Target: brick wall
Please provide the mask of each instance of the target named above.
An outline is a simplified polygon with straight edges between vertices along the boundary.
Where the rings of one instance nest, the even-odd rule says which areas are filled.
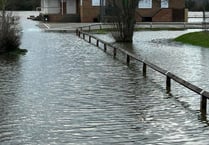
[[[169,22],[173,21],[173,15],[172,11],[173,13],[172,9],[162,9],[152,17],[152,21],[155,22]]]
[[[80,16],[77,14],[68,14],[64,15],[58,14],[50,14],[49,16],[48,14],[49,21],[52,22],[80,22]]]
[[[80,12],[81,22],[93,22],[97,20],[97,22],[99,17],[100,11],[100,6],[92,6],[92,0],[83,0],[83,4],[84,5],[80,6]]]
[[[168,0],[170,1],[169,5],[170,3],[169,7],[171,8],[178,9],[184,9],[185,7],[185,0]]]
[[[185,0],[169,0],[169,8],[165,9],[161,9],[161,5],[160,1],[153,0],[152,7],[152,9],[142,9],[144,8],[137,9],[136,14],[136,21],[142,21],[144,17],[145,18],[151,18],[153,22],[162,22],[181,21],[186,21],[185,12],[184,13],[185,5]]]

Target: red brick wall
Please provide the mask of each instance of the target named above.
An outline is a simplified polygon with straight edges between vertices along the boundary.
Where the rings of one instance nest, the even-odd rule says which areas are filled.
[[[185,7],[185,0],[169,0],[170,2],[169,8],[170,6],[170,8],[179,9],[184,9]]]
[[[169,22],[173,21],[173,18],[172,9],[161,9],[159,12],[152,17],[152,21],[155,22]]]
[[[95,19],[98,18],[98,17],[100,13],[100,7],[98,6],[92,6],[92,0],[83,0],[83,4],[80,8],[80,9],[81,22],[94,22]]]
[[[62,14],[51,14],[48,16],[49,20],[47,21],[54,22],[59,22],[60,21],[62,16],[60,15]]]
[[[182,10],[185,8],[185,0],[169,0],[169,8],[167,9],[161,9],[161,4],[160,0],[159,1],[153,0],[152,7],[152,9],[145,9],[139,8],[141,9],[137,9],[136,14],[136,21],[142,21],[142,17],[152,17],[152,21],[155,22],[159,21],[160,22],[164,21],[165,22],[174,21],[173,16],[173,9],[177,9]],[[179,19],[179,21],[187,21],[184,19]],[[183,18],[185,14],[181,13],[182,17]]]
[[[136,12],[136,19],[137,21],[141,21],[142,19],[142,17],[152,17],[152,21],[163,21],[167,22],[169,21],[173,21],[173,16],[172,9],[184,9],[185,7],[185,0],[169,0],[169,8],[173,8],[171,9],[161,9],[161,5],[159,0],[153,0],[152,7],[152,9],[138,9]],[[83,0],[83,4],[84,5],[80,6],[80,10],[81,22],[93,22],[94,20],[94,19],[98,18],[100,11],[100,7],[98,6],[92,6],[92,0]]]

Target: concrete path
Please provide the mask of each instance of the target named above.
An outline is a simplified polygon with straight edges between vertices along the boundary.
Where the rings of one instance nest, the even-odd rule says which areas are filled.
[[[88,26],[92,24],[96,24],[94,23],[44,23],[40,22],[40,24],[38,26],[43,29],[45,30],[43,31],[50,32],[69,32],[74,33],[76,30],[76,28],[86,26]]]
[[[169,28],[184,29],[199,29],[208,28],[209,24],[207,23],[204,24],[200,22],[193,23],[181,22],[141,22],[136,24],[136,28],[160,28],[167,29],[165,28],[171,29]],[[76,30],[76,28],[86,26],[98,24],[102,24],[100,23],[45,23],[41,22],[37,25],[45,31],[48,32],[59,32],[74,33]],[[110,27],[110,25],[105,25],[105,27]],[[94,28],[96,28],[95,26]]]

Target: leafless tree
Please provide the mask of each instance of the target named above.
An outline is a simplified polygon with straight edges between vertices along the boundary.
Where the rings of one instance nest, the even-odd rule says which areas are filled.
[[[133,41],[133,37],[135,22],[135,12],[138,5],[138,2],[141,0],[107,0],[108,7],[111,7],[111,16],[110,20],[113,24],[114,28],[114,32],[113,30],[112,34],[116,41],[127,42],[131,42]]]
[[[19,21],[18,17],[13,16],[12,13],[13,12],[8,12],[6,11],[6,7],[8,4],[8,0],[0,0],[0,7],[1,11],[0,16],[0,52],[5,52],[14,51],[18,49],[19,49],[20,44],[21,44],[20,40],[21,36],[21,30],[19,26]]]

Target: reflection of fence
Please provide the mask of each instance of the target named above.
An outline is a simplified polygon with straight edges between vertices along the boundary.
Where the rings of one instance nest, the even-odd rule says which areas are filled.
[[[94,29],[90,27],[102,28],[102,24],[96,24],[98,25],[87,26],[78,28],[76,31],[78,37],[82,38],[92,44],[93,44],[102,49],[103,49],[106,53],[108,48],[112,50],[112,54],[114,58],[116,57],[117,53],[117,51],[119,51],[125,55],[127,64],[128,66],[130,63],[131,59],[141,62],[143,64],[142,71],[144,76],[146,76],[147,72],[147,67],[148,67],[162,74],[166,77],[166,89],[168,93],[171,91],[171,80],[172,80],[187,88],[200,95],[201,96],[200,107],[201,114],[204,116],[206,116],[207,112],[207,99],[209,99],[209,92],[202,89],[179,77],[172,73],[167,70],[163,69],[156,65],[129,52],[125,50],[118,47],[113,46],[113,45],[102,40],[84,31],[86,30],[91,31],[89,30]],[[95,43],[93,41],[94,39]]]

